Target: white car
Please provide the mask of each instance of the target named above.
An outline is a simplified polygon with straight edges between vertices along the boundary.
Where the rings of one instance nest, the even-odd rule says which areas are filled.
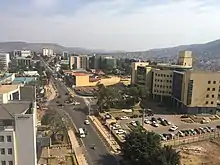
[[[121,126],[117,124],[113,124],[115,125],[110,126],[111,129],[116,130],[121,128]]]
[[[125,116],[124,116],[119,119],[124,120],[126,120],[130,118],[126,116]]]
[[[131,121],[131,123],[130,124],[135,127],[137,126],[137,125],[136,121]]]
[[[174,125],[168,130],[172,131],[176,131],[178,128],[178,127]]]
[[[80,102],[76,102],[75,100],[74,105],[80,105]]]
[[[120,130],[116,130],[116,134],[122,134],[126,133],[126,131],[122,129],[118,129]]]
[[[144,119],[144,123],[147,124],[151,124],[151,121],[147,119]]]
[[[87,126],[88,125],[90,124],[89,120],[85,120],[84,122]]]
[[[159,127],[159,124],[155,121],[153,121],[152,124],[152,126],[157,127]]]

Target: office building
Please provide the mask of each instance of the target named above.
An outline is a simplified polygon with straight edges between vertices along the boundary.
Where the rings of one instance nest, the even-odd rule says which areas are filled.
[[[32,50],[14,50],[14,57],[22,57],[26,58],[27,57],[31,57],[32,56],[31,51]]]
[[[153,98],[155,100],[172,104],[181,112],[186,113],[192,114],[203,113],[216,113],[217,101],[219,92],[220,80],[220,73],[216,72],[207,72],[197,71],[193,70],[192,65],[192,52],[188,51],[181,51],[178,59],[177,64],[169,64],[159,63],[154,65],[144,62],[138,62],[132,63],[132,84],[142,85],[146,87]]]
[[[80,64],[80,68],[85,69],[89,69],[89,57],[86,55],[79,55]]]
[[[27,58],[23,57],[15,57],[17,58],[13,59],[13,64],[14,62],[16,66],[23,67],[27,67],[25,68],[33,66],[33,62],[32,58],[28,58],[27,56]]]
[[[7,70],[9,66],[10,58],[10,57],[9,53],[0,53],[0,70]]]
[[[214,114],[216,113],[217,102],[218,98],[220,82],[220,73],[216,72],[193,71],[188,71],[184,72],[173,71],[173,76],[172,97],[172,98],[176,107],[184,113],[195,114],[207,113]]]
[[[0,100],[1,104],[0,105],[0,161],[1,165],[24,165],[28,164],[33,165],[37,165],[36,142],[36,126],[37,122],[36,113],[35,90],[35,87],[31,86],[25,87],[21,87],[17,85],[2,85],[0,88]]]
[[[49,56],[47,57],[53,56],[53,50],[48,48],[43,48],[42,52],[43,56]]]
[[[76,55],[70,55],[69,60],[69,65],[70,69],[77,69],[81,68],[81,66],[80,57]]]
[[[62,56],[62,60],[69,60],[69,53],[67,51],[63,51]]]

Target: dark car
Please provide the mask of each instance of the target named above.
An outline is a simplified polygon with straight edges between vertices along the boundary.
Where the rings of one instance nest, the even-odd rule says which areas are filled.
[[[219,129],[220,129],[220,125],[217,125],[216,128]]]
[[[68,95],[68,92],[66,92],[65,95]]]
[[[56,101],[56,103],[61,103],[58,101]]]
[[[153,121],[157,122],[157,119],[154,117],[151,118],[152,123]]]
[[[57,106],[64,107],[64,105],[62,104],[60,104]]]

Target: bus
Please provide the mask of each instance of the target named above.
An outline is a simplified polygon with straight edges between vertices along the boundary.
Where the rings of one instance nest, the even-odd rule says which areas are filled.
[[[79,134],[80,138],[84,138],[85,137],[85,133],[83,129],[84,128],[79,128]]]

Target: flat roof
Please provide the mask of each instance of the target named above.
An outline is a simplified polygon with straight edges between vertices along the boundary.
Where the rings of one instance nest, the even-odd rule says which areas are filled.
[[[30,106],[30,101],[28,104],[27,102],[25,103],[21,101],[21,103],[17,102],[16,103],[0,104],[0,119],[13,119],[15,115],[16,114],[20,114],[26,111]]]
[[[0,94],[2,94],[10,92],[15,90],[19,88],[19,85],[1,85],[0,88]]]
[[[89,74],[82,72],[73,72],[72,75],[75,76],[89,76]]]

